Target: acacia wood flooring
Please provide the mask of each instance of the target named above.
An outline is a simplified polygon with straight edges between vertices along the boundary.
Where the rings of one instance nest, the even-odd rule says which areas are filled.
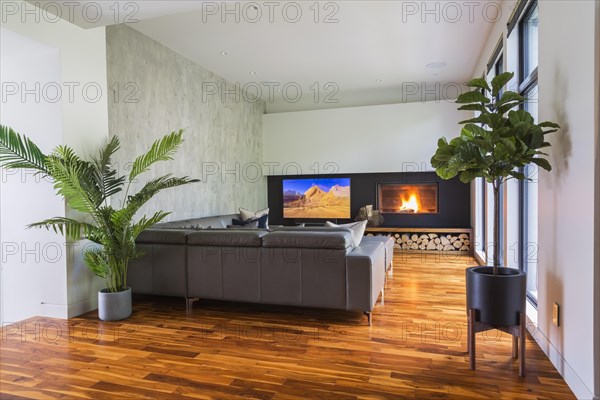
[[[477,334],[477,371],[470,371],[466,348],[466,321],[464,283],[464,268],[475,264],[469,256],[411,255],[396,254],[393,274],[386,282],[384,306],[378,303],[373,313],[373,326],[369,327],[362,313],[204,301],[195,303],[193,315],[186,316],[184,299],[154,297],[134,298],[134,313],[127,321],[109,323],[98,321],[96,311],[68,321],[37,317],[3,328],[0,357],[0,390],[2,399],[16,398],[114,399],[127,398],[178,399],[235,399],[248,398],[271,399],[376,399],[416,398],[469,399],[481,398],[522,399],[573,399],[574,395],[532,338],[527,337],[527,374],[525,378],[518,377],[518,361],[511,358],[511,339],[507,334],[494,331]]]

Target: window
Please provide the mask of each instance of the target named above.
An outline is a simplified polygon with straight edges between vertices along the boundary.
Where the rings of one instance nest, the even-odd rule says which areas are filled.
[[[475,227],[476,237],[475,249],[484,260],[486,259],[485,253],[486,251],[486,183],[484,178],[477,178],[475,182],[475,192],[476,196],[475,207],[475,219],[476,223]]]
[[[520,40],[521,48],[521,55],[522,77],[527,78],[537,69],[538,63],[538,10],[537,1],[529,7],[529,8],[520,24],[520,30],[521,36]]]
[[[478,178],[475,184],[476,196],[476,230],[477,240],[476,249],[487,265],[493,265],[493,242],[494,238],[493,233],[493,224],[494,198],[492,184],[486,182],[483,178]],[[504,72],[504,59],[502,51],[502,37],[498,43],[487,66],[487,74],[486,78],[488,82],[498,75]],[[504,244],[503,223],[504,217],[503,212],[504,208],[500,205],[500,224],[499,228],[500,246],[500,257],[502,261]],[[504,196],[501,188],[500,199]]]
[[[537,307],[538,284],[537,280],[538,254],[537,244],[538,240],[538,182],[537,178],[538,170],[536,165],[528,165],[522,171],[530,180],[520,182],[520,216],[519,231],[520,244],[519,267],[527,273],[527,297],[533,305]],[[519,52],[520,58],[519,91],[527,100],[522,107],[531,114],[537,123],[538,119],[538,85],[537,81],[538,59],[538,4],[535,0],[525,10],[519,24]]]

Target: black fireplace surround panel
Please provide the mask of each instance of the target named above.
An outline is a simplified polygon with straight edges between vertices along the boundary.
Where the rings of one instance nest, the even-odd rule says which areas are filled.
[[[443,180],[437,176],[435,172],[401,172],[397,173],[369,173],[353,174],[268,176],[268,186],[269,224],[274,225],[293,225],[301,223],[323,224],[326,219],[283,219],[283,179],[321,178],[350,178],[351,219],[338,219],[336,223],[345,223],[353,221],[361,207],[371,203],[376,210],[377,204],[378,183],[403,183],[407,184],[438,183],[438,213],[430,214],[407,214],[389,213],[383,214],[384,220],[382,227],[413,227],[436,228],[470,228],[470,185],[461,183],[457,178],[449,180]]]

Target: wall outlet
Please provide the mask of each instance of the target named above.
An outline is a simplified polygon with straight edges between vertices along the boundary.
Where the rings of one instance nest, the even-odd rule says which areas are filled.
[[[559,307],[558,303],[553,303],[552,322],[554,325],[558,327],[559,325]]]

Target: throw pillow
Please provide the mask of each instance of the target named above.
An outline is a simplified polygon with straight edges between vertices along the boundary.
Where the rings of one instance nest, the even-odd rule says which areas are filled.
[[[244,208],[240,207],[240,216],[243,221],[252,221],[260,218],[266,216],[265,221],[263,226],[262,220],[258,224],[259,228],[269,229],[269,209],[268,207],[263,210],[257,211],[258,212],[253,212]]]
[[[255,219],[249,220],[244,220],[232,219],[232,224],[235,225],[240,226],[244,226],[248,224],[256,222],[257,223],[257,227],[263,229],[268,229],[268,214]]]
[[[239,210],[240,215],[243,220],[255,219],[260,217],[269,213],[269,208],[264,209],[256,212],[251,211],[240,207]]]
[[[227,225],[227,228],[238,229],[257,229],[259,226],[259,222],[260,221],[256,220],[250,222],[242,224],[244,225],[235,224],[236,221],[240,222],[244,222],[239,220],[233,219],[234,224],[232,225]]]
[[[349,229],[352,231],[354,239],[354,247],[358,247],[360,244],[364,235],[365,230],[367,225],[367,221],[362,221],[346,224],[335,224],[329,221],[328,220],[325,224],[326,227],[344,227]]]

